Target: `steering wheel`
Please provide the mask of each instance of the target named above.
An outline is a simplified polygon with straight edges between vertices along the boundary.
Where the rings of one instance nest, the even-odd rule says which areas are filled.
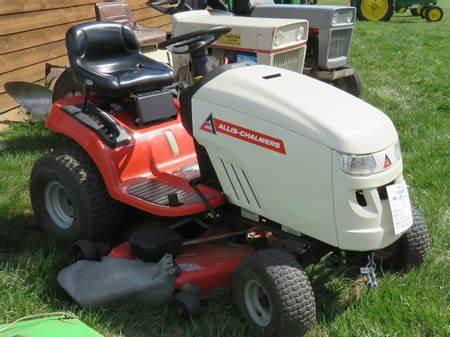
[[[216,26],[205,29],[196,31],[178,36],[165,41],[159,44],[158,47],[160,49],[166,49],[175,54],[181,54],[192,53],[206,47],[218,39],[222,35],[227,33],[231,31],[231,27],[223,26]]]

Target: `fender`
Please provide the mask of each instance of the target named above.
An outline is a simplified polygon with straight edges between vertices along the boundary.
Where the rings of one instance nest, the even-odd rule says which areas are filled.
[[[164,216],[181,216],[194,214],[206,211],[205,204],[184,205],[179,207],[162,206],[150,203],[132,196],[126,192],[130,187],[144,180],[153,178],[168,184],[187,190],[192,190],[188,180],[173,174],[184,167],[195,165],[197,161],[193,140],[183,127],[179,112],[176,119],[143,127],[136,126],[130,115],[122,111],[112,116],[127,132],[131,137],[131,142],[127,145],[113,149],[107,146],[97,134],[61,109],[65,105],[82,105],[83,98],[79,96],[64,99],[55,103],[47,120],[46,127],[55,132],[67,136],[80,145],[94,162],[101,173],[107,189],[111,197],[132,206],[155,215]],[[217,207],[225,203],[223,195],[208,187],[201,184],[200,188],[203,193],[217,195],[209,201],[213,207]],[[170,137],[172,142],[167,141]],[[176,104],[178,110],[180,105]]]

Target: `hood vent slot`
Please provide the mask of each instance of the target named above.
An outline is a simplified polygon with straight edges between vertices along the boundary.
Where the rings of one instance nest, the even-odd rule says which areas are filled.
[[[242,168],[235,164],[221,160],[222,165],[229,184],[231,187],[228,192],[230,198],[234,199],[236,203],[243,207],[261,210],[261,205],[251,184],[246,173]]]

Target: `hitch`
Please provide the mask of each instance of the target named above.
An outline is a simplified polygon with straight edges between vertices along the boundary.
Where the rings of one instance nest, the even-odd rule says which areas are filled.
[[[360,273],[366,277],[367,279],[366,283],[369,288],[374,289],[378,288],[378,284],[376,278],[376,265],[374,257],[374,253],[373,252],[368,255],[368,262],[366,266],[360,268]]]

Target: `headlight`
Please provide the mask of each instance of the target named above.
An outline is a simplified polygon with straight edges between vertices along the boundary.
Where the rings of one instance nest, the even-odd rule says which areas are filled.
[[[353,175],[367,175],[372,174],[375,170],[377,166],[375,158],[372,154],[364,155],[354,155],[350,154],[340,153],[339,158],[341,168],[345,173]]]
[[[341,168],[346,173],[352,175],[365,175],[376,174],[388,169],[389,169],[399,161],[401,161],[401,151],[399,142],[398,141],[382,151],[369,154],[361,155],[342,153],[337,152]]]
[[[301,26],[297,29],[296,36],[296,40],[298,41],[302,40],[304,33],[304,28],[305,27]]]
[[[277,30],[275,34],[274,45],[276,46],[280,45],[281,42],[283,38],[283,32],[281,30]]]
[[[332,18],[332,23],[333,25],[338,24],[348,24],[353,22],[354,21],[353,16],[353,12],[345,11],[338,11],[340,12],[335,12]]]
[[[332,19],[332,24],[336,24],[338,19],[338,12],[335,12]]]

